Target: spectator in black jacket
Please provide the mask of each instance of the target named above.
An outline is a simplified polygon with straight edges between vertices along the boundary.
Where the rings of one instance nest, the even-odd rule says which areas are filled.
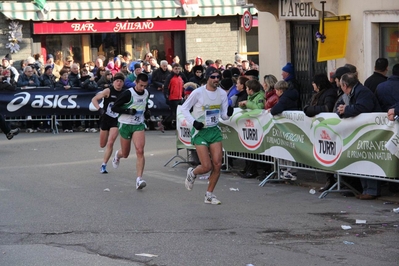
[[[360,84],[356,74],[352,73],[347,73],[342,76],[340,81],[341,85],[341,88],[345,94],[349,95],[349,104],[342,104],[338,106],[337,111],[338,115],[342,118],[354,117],[362,113],[381,112],[381,109],[377,99],[370,89]],[[376,180],[361,178],[361,182],[363,189],[363,193],[357,197],[362,200],[370,200],[374,199],[380,195],[380,182]]]
[[[75,63],[74,62],[71,66],[69,75],[68,79],[72,85],[72,87],[80,87],[80,73],[79,65]]]
[[[375,94],[381,107],[383,112],[387,112],[393,106],[397,103],[399,102],[399,64],[395,64],[392,69],[392,74],[388,79],[388,80],[379,84],[376,89]]]
[[[192,71],[193,75],[189,80],[190,82],[194,82],[195,83],[199,86],[201,86],[201,83],[204,78],[204,69],[201,65],[197,65],[192,68]]]
[[[55,87],[55,77],[53,74],[53,69],[51,65],[47,65],[46,67],[45,65],[45,69],[43,74],[40,78],[41,86],[49,87],[50,89],[54,89]]]
[[[387,80],[388,64],[388,60],[385,58],[378,58],[375,63],[374,72],[371,76],[366,79],[364,85],[368,88],[374,93],[375,92],[378,85],[383,82]]]
[[[314,89],[315,93],[310,100],[308,104],[304,108],[304,112],[308,117],[312,117],[320,113],[327,112],[333,112],[336,100],[338,96],[336,91],[328,79],[326,74],[321,73],[314,76],[312,84]],[[326,175],[327,179],[326,184],[318,190],[319,192],[323,192],[331,188],[335,183],[335,179],[333,173],[327,173]]]
[[[152,88],[158,90],[163,91],[164,89],[164,84],[167,77],[170,73],[171,72],[167,69],[168,67],[168,63],[166,60],[162,60],[160,63],[160,67],[157,69],[153,71],[152,78]]]

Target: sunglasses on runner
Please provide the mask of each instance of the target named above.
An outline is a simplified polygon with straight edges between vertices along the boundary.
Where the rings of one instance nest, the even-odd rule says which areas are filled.
[[[219,79],[220,81],[221,76],[219,75],[215,76],[209,76],[210,79]]]

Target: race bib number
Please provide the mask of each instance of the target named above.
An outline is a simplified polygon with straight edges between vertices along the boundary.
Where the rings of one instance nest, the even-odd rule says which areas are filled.
[[[211,110],[205,110],[205,124],[208,128],[209,127],[217,126],[219,121],[219,116],[220,110],[218,109],[215,109]]]

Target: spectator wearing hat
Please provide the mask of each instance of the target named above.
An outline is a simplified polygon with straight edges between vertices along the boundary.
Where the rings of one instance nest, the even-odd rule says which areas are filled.
[[[131,88],[135,86],[135,83],[134,83],[137,77],[141,72],[142,74],[142,68],[141,63],[135,63],[134,66],[134,70],[125,80],[124,84],[124,88]]]
[[[377,87],[380,83],[384,82],[387,80],[388,66],[388,60],[385,58],[379,58],[375,61],[374,72],[371,76],[366,79],[364,85],[368,88],[373,92],[375,92]]]
[[[52,73],[54,75],[55,79],[55,81],[58,81],[60,77],[60,73],[61,67],[58,65],[54,63],[54,56],[52,54],[48,54],[46,58],[47,59],[46,62],[47,65],[50,65],[53,70]]]
[[[16,82],[14,82],[11,78],[11,74],[10,70],[6,70],[8,69],[4,70],[3,70],[0,75],[0,91],[15,91],[17,86],[16,87]]]
[[[170,73],[170,72],[168,69],[168,63],[166,60],[162,60],[160,63],[160,67],[153,72],[152,79],[152,89],[157,89],[155,90],[163,91],[164,89],[164,84],[166,79]]]
[[[256,70],[250,69],[252,70],[249,70],[245,72],[245,76],[249,77],[248,78],[248,79],[253,80],[259,80],[259,72],[260,71]]]
[[[20,74],[19,73],[16,68],[12,66],[11,62],[12,60],[11,55],[7,54],[2,60],[3,71],[5,69],[6,69],[10,71],[11,75],[11,79],[15,81],[13,82],[17,82]]]
[[[192,68],[193,75],[189,80],[190,82],[194,82],[195,83],[199,86],[201,85],[201,82],[203,78],[204,68],[203,69],[202,65],[197,65]]]
[[[285,82],[286,81],[288,84],[290,89],[294,89],[296,90],[298,94],[297,103],[297,110],[302,110],[302,108],[300,100],[300,85],[296,79],[295,78],[295,72],[294,67],[292,63],[287,63],[282,69],[282,76]]]
[[[44,73],[43,74],[40,78],[40,79],[41,86],[50,87],[48,88],[53,89],[55,88],[55,84],[56,82],[55,77],[53,74],[53,69],[51,65],[46,65],[44,69]]]
[[[142,73],[143,73],[147,74],[148,78],[148,86],[151,86],[152,81],[152,77],[153,71],[151,68],[151,66],[150,62],[144,62],[143,65],[143,69]]]
[[[184,101],[188,98],[191,93],[197,88],[198,88],[198,85],[196,83],[192,82],[189,82],[185,83],[183,87],[184,87]]]
[[[194,75],[192,71],[193,67],[192,62],[191,60],[187,60],[185,63],[183,73],[188,81],[189,80],[194,76],[192,75]]]

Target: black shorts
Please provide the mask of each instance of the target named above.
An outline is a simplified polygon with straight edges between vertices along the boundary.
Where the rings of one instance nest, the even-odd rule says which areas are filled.
[[[113,118],[105,114],[101,116],[100,121],[100,129],[103,130],[108,131],[113,127],[118,127],[118,120],[117,118]]]

